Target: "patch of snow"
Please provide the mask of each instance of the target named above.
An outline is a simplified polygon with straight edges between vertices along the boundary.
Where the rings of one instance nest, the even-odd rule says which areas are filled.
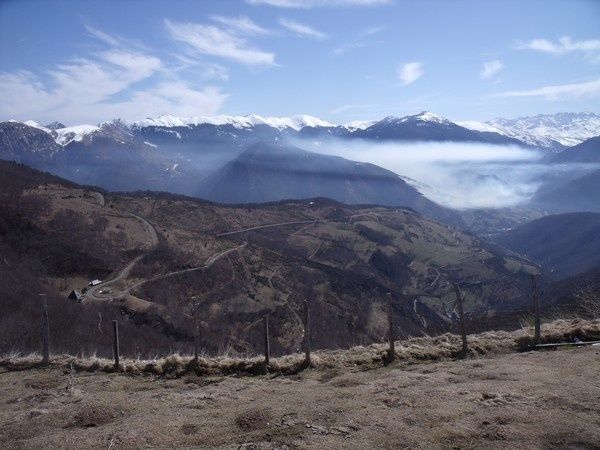
[[[589,138],[600,135],[600,115],[592,113],[559,113],[557,114],[544,114],[514,119],[497,118],[485,123],[501,130],[507,135],[518,139],[529,144],[544,147],[552,147],[557,142],[565,146],[572,146],[580,143]]]
[[[100,128],[94,125],[78,125],[54,130],[56,134],[55,136],[55,140],[59,145],[65,146],[72,142],[79,142],[83,140],[83,138],[99,130]]]
[[[360,120],[356,120],[347,123],[343,125],[346,129],[350,131],[363,130],[378,122],[373,120],[369,121]]]
[[[166,114],[155,118],[149,118],[132,123],[133,126],[141,128],[153,126],[169,128],[178,127],[189,127],[204,124],[217,125],[231,125],[236,128],[241,129],[250,128],[257,125],[266,125],[281,130],[287,128],[291,128],[297,131],[305,127],[334,127],[335,125],[312,116],[306,115],[299,115],[288,117],[263,117],[255,114],[244,116],[230,116],[224,115],[192,117],[187,118],[175,116],[170,114]]]
[[[424,111],[422,111],[422,112],[414,116],[407,116],[409,117],[413,117],[422,121],[427,122],[440,123],[444,123],[448,122],[448,120],[440,116],[430,112]]]
[[[29,126],[35,128],[39,129],[47,133],[51,134],[52,132],[53,131],[32,120],[28,120],[22,123]]]
[[[455,123],[465,128],[476,131],[483,132],[492,132],[504,135],[507,135],[504,131],[489,124],[484,122],[474,121],[460,121]]]

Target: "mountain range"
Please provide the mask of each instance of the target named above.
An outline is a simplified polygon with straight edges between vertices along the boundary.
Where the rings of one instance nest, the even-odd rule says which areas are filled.
[[[597,137],[556,153],[543,151],[577,141],[590,134],[600,135],[598,116],[590,113],[535,117],[518,119],[509,133],[510,121],[497,119],[494,123],[502,123],[502,129],[486,124],[456,123],[428,111],[414,115],[387,118],[377,121],[358,121],[337,125],[306,115],[279,118],[254,115],[185,118],[169,115],[132,122],[116,120],[95,125],[66,126],[59,122],[43,125],[31,121],[21,122],[12,120],[0,123],[0,158],[20,162],[79,183],[96,185],[114,191],[155,190],[202,197],[216,201],[232,203],[255,202],[324,196],[348,203],[366,203],[409,207],[440,220],[449,219],[452,224],[459,224],[452,213],[428,200],[396,174],[377,166],[307,151],[291,143],[320,142],[326,147],[330,138],[342,142],[357,139],[368,142],[389,141],[422,141],[480,143],[498,145],[517,145],[541,150],[546,162],[557,165],[573,162],[600,162]],[[528,129],[534,134],[539,132],[542,122],[553,138],[546,143],[530,139],[519,130]],[[545,200],[537,203],[554,210],[556,202]],[[584,195],[584,203],[593,203],[594,190]],[[539,195],[548,191],[555,183],[545,184]],[[556,175],[562,182],[579,182]],[[591,183],[585,180],[583,189]],[[592,176],[592,184],[598,181]]]
[[[65,146],[74,141],[80,142],[106,130],[106,124],[117,123],[123,128],[140,135],[152,135],[156,132],[181,140],[192,137],[199,128],[208,134],[220,135],[222,139],[242,135],[250,131],[261,131],[268,134],[305,137],[310,136],[330,136],[382,140],[469,141],[505,144],[515,143],[528,146],[558,150],[578,144],[589,138],[600,135],[600,115],[592,113],[562,113],[551,115],[541,115],[511,119],[497,118],[486,122],[470,121],[452,121],[430,112],[424,111],[418,114],[399,117],[389,116],[380,120],[366,121],[352,121],[345,124],[334,124],[309,115],[299,115],[288,117],[265,117],[253,114],[245,116],[211,116],[181,117],[169,114],[127,123],[119,119],[97,125],[87,125],[65,126],[58,121],[44,126],[30,120],[23,122],[12,120],[8,122],[19,123],[39,129],[51,135],[58,145]]]
[[[581,143],[585,140],[600,134],[600,115],[589,112],[583,113],[573,113],[541,114],[534,116],[511,119],[497,118],[484,122],[470,121],[456,122],[461,126],[475,130],[495,133],[514,138],[526,144],[555,151],[559,151]]]

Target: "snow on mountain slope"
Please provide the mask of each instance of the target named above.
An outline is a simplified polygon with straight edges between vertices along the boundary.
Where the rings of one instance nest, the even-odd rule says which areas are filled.
[[[472,131],[494,133],[516,139],[526,144],[545,148],[555,151],[561,150],[566,146],[576,145],[591,137],[600,135],[600,115],[592,113],[562,113],[550,115],[539,115],[514,119],[497,118],[486,122],[476,121],[464,121],[454,122],[430,112],[424,111],[417,114],[398,117],[389,116],[379,121],[352,121],[341,126],[351,135],[360,135],[365,130],[376,124],[387,127],[404,127],[411,124],[428,129],[433,125],[439,125],[444,129],[455,125]],[[233,116],[227,115],[184,117],[167,114],[154,118],[148,118],[134,122],[117,121],[121,130],[133,131],[148,127],[156,127],[181,137],[177,131],[169,128],[187,128],[202,125],[211,125],[218,126],[229,125],[235,128],[250,130],[257,126],[266,126],[281,131],[299,131],[304,128],[334,128],[339,126],[309,115],[297,115],[286,117],[259,116],[254,114],[243,116]],[[33,121],[21,122],[46,132],[52,136],[58,144],[64,146],[73,141],[82,141],[84,137],[102,129],[105,125],[82,125],[60,128],[45,126]]]
[[[580,143],[589,138],[600,135],[600,115],[592,113],[560,113],[556,114],[542,114],[534,116],[511,119],[496,118],[486,123],[508,135],[530,144],[549,148],[556,147],[556,143],[565,146],[572,146]]]
[[[38,123],[32,120],[28,120],[28,121],[23,122],[24,124],[41,130],[47,133],[50,133],[51,135],[51,131],[49,128],[45,127]]]
[[[54,130],[55,136],[55,141],[60,145],[64,146],[74,141],[78,142],[82,141],[84,137],[93,133],[101,129],[100,127],[92,125],[78,125]]]
[[[363,130],[376,123],[378,121],[372,120],[368,121],[362,120],[356,120],[347,123],[343,125],[346,129],[350,131]]]
[[[297,131],[305,127],[334,127],[335,125],[312,116],[306,115],[297,115],[289,117],[264,117],[253,114],[245,116],[232,116],[222,115],[209,117],[204,116],[184,118],[169,114],[165,114],[157,118],[149,118],[132,123],[133,126],[141,128],[153,126],[158,127],[186,127],[195,126],[203,124],[218,125],[231,125],[237,128],[249,128],[258,125],[266,125],[281,130],[286,128],[290,128]]]
[[[492,132],[501,134],[506,136],[506,133],[498,128],[492,126],[486,123],[477,121],[457,121],[456,124],[465,128],[476,131],[483,132]]]

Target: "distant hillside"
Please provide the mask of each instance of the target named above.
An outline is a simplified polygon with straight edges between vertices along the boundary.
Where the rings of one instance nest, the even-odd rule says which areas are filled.
[[[547,186],[536,194],[529,202],[531,206],[547,209],[558,212],[575,212],[579,211],[600,212],[600,169],[554,187]]]
[[[600,163],[600,135],[586,140],[579,144],[564,150],[557,154],[552,156],[552,161],[558,163]]]
[[[502,245],[538,263],[557,278],[569,277],[595,268],[600,267],[600,214],[592,213],[570,213],[547,216],[527,223],[496,237],[496,241]]]
[[[318,154],[287,145],[270,143],[259,143],[250,147],[237,158],[212,175],[202,181],[197,192],[197,196],[214,201],[226,203],[256,203],[287,199],[325,197],[349,204],[371,204],[391,206],[406,206],[439,220],[458,224],[462,222],[457,214],[430,201],[396,174],[373,164],[350,161],[341,157]]]

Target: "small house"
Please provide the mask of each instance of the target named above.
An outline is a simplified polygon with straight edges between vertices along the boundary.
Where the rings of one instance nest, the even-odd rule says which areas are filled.
[[[95,279],[89,282],[89,286],[95,286],[101,283],[101,280],[97,279]]]
[[[70,299],[75,301],[80,302],[83,300],[83,296],[81,292],[75,289],[73,290],[72,290],[68,297]]]

